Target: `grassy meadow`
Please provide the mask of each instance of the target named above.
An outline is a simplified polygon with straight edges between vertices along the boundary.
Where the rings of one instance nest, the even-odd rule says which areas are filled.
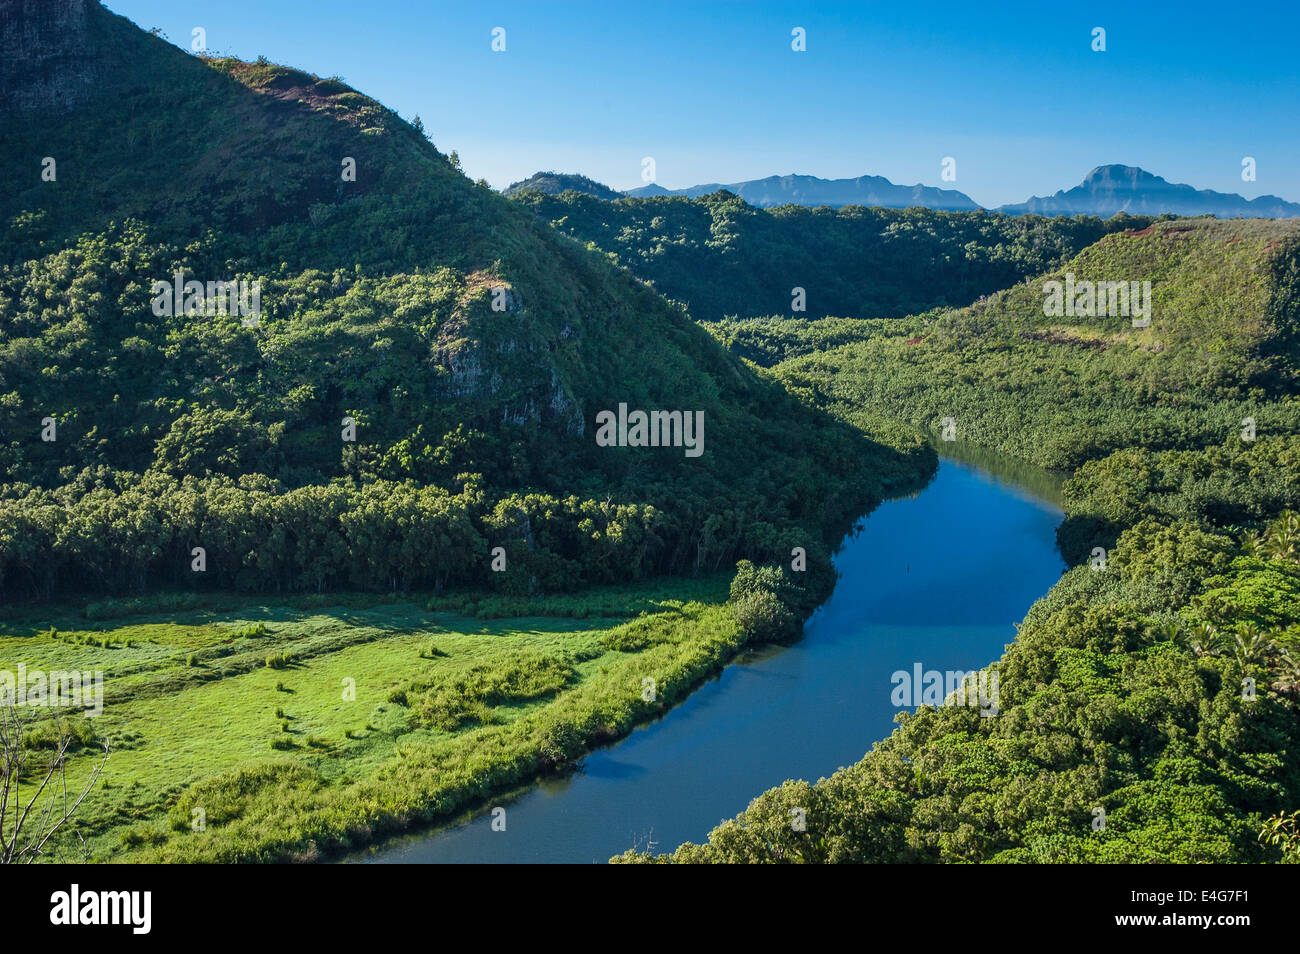
[[[379,835],[449,815],[562,766],[591,746],[616,737],[665,708],[734,655],[745,641],[725,606],[729,576],[723,575],[536,599],[470,595],[400,600],[352,596],[302,597],[271,601],[234,597],[174,597],[170,599],[92,603],[54,623],[14,618],[0,624],[0,668],[103,670],[103,713],[80,728],[87,740],[69,764],[69,789],[80,786],[108,743],[110,756],[96,789],[61,838],[55,856],[74,861],[85,850],[94,861],[313,859],[353,848]]]

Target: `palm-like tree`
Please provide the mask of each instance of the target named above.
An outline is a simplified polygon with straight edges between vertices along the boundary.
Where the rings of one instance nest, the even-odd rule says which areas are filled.
[[[1189,644],[1195,655],[1200,656],[1207,656],[1216,655],[1222,646],[1222,638],[1216,628],[1211,623],[1203,622],[1192,627]]]
[[[1267,539],[1267,545],[1268,555],[1274,559],[1295,561],[1297,552],[1297,546],[1300,541],[1300,536],[1284,526],[1280,526],[1271,530]]]
[[[1270,558],[1296,561],[1300,549],[1300,516],[1291,511],[1285,511],[1268,526],[1265,545]]]
[[[1262,661],[1271,642],[1267,636],[1261,632],[1255,623],[1247,621],[1239,623],[1235,626],[1232,644],[1233,653],[1240,665],[1244,668],[1251,664]]]
[[[1274,646],[1278,648],[1280,655],[1280,659],[1274,668],[1278,679],[1273,683],[1273,687],[1280,692],[1294,693],[1300,690],[1300,662],[1291,653],[1274,642]]]
[[[1176,621],[1166,623],[1156,627],[1154,631],[1155,635],[1158,640],[1172,643],[1176,645],[1183,645],[1184,641],[1184,635],[1181,627]]]
[[[1242,541],[1245,552],[1254,557],[1261,559],[1266,559],[1270,556],[1268,542],[1266,536],[1258,531],[1249,531],[1244,536]]]

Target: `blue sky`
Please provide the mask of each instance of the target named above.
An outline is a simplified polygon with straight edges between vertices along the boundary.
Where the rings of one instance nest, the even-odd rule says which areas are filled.
[[[642,157],[654,157],[658,183],[670,188],[796,172],[834,178],[878,173],[898,183],[955,187],[988,207],[1072,187],[1095,165],[1116,162],[1140,166],[1174,181],[1255,197],[1269,193],[1300,202],[1300,72],[1294,46],[1300,27],[1300,4],[1291,2],[1185,3],[872,2],[816,3],[439,2],[432,0],[105,0],[107,7],[189,49],[192,27],[204,27],[209,51],[269,59],[343,80],[409,118],[418,113],[439,149],[459,151],[466,173],[501,187],[541,169],[580,172],[620,189],[641,185]],[[806,29],[807,52],[791,51],[791,29]],[[956,182],[940,181],[941,160],[956,158]],[[1241,181],[1244,156],[1257,159],[1257,181]],[[493,27],[505,28],[506,52],[491,51]],[[1106,28],[1106,52],[1092,51],[1092,29]]]

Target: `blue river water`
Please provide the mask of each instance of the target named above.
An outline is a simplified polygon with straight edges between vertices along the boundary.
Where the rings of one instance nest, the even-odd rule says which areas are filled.
[[[684,841],[701,842],[715,824],[742,811],[753,797],[791,777],[815,780],[855,761],[890,732],[897,709],[891,698],[895,671],[979,669],[1000,656],[1028,607],[1057,581],[1065,567],[1055,547],[1054,530],[1063,515],[1046,480],[1027,481],[986,459],[979,464],[944,458],[932,483],[912,496],[886,501],[862,521],[862,531],[846,542],[835,560],[842,576],[831,598],[806,625],[804,640],[790,647],[765,649],[741,658],[656,722],[641,727],[616,744],[591,753],[572,776],[544,781],[498,804],[505,808],[505,830],[494,830],[487,809],[459,825],[389,841],[360,860],[394,863],[603,862],[631,847],[668,852]]]

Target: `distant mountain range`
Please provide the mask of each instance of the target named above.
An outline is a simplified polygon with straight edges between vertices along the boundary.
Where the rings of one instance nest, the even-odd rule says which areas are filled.
[[[920,185],[901,186],[877,175],[847,179],[826,179],[803,175],[776,176],[727,184],[709,183],[671,191],[655,183],[621,193],[583,176],[541,172],[504,190],[509,195],[531,189],[554,195],[570,189],[603,198],[677,196],[694,198],[726,189],[755,207],[766,208],[786,204],[839,207],[850,205],[890,208],[922,207],[939,210],[976,210],[984,208],[962,192]],[[1114,164],[1095,167],[1078,186],[1044,197],[1031,197],[1023,203],[1000,206],[996,211],[1011,214],[1072,215],[1085,214],[1108,218],[1117,213],[1156,215],[1166,213],[1189,216],[1211,214],[1221,218],[1242,217],[1286,218],[1300,216],[1300,205],[1269,194],[1250,200],[1238,194],[1196,189],[1189,185],[1173,183],[1137,167]]]
[[[726,184],[711,183],[678,190],[668,190],[654,183],[626,192],[629,197],[674,196],[698,197],[722,190],[730,191],[755,207],[769,207],[787,204],[836,207],[854,205],[900,208],[919,206],[935,209],[968,211],[980,209],[979,204],[962,192],[919,185],[907,186],[897,185],[882,176],[865,176],[849,179],[825,179],[804,175],[786,175]]]
[[[1238,194],[1196,189],[1189,185],[1173,183],[1137,167],[1118,165],[1107,165],[1094,168],[1079,185],[1067,191],[1059,191],[1049,197],[1033,197],[1021,204],[1003,206],[997,210],[1011,214],[1034,213],[1045,215],[1089,214],[1108,217],[1121,211],[1134,214],[1214,215],[1221,218],[1244,217],[1288,218],[1300,215],[1300,203],[1288,202],[1276,196],[1268,195],[1249,200]]]

